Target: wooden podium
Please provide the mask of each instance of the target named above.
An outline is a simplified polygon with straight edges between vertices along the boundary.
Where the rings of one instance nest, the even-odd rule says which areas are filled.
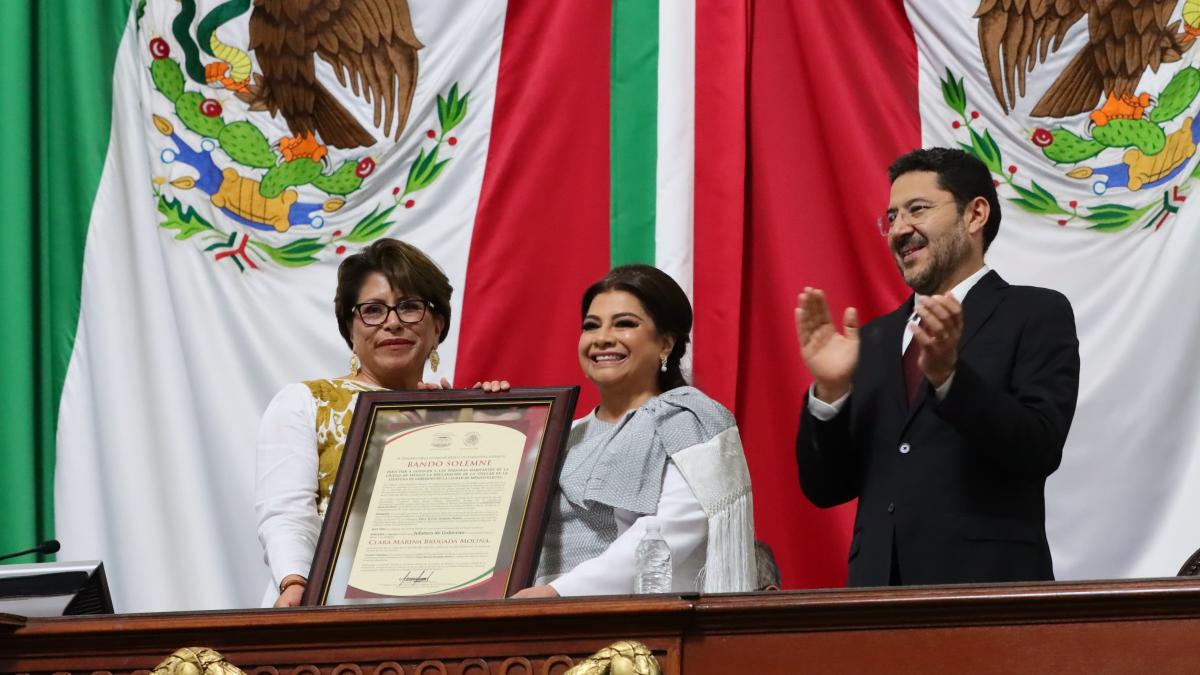
[[[805,591],[709,596],[664,596],[514,601],[413,606],[198,612],[44,619],[0,616],[0,673],[131,673],[148,671],[179,647],[200,646],[214,648],[247,673],[370,675],[549,675],[563,673],[572,663],[619,639],[635,639],[652,648],[665,673],[1082,673],[1200,673],[1200,577],[1128,581]]]

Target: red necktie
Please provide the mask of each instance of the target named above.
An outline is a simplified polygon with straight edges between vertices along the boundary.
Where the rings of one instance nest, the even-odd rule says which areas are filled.
[[[911,405],[916,397],[920,385],[924,377],[919,365],[919,359],[921,352],[921,348],[914,335],[902,357],[902,364],[907,402]]]

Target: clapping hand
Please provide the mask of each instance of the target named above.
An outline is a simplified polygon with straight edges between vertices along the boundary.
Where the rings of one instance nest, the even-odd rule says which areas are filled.
[[[858,361],[859,342],[857,310],[851,306],[846,309],[843,316],[843,330],[839,333],[832,321],[823,290],[807,287],[798,296],[795,318],[797,332],[802,358],[816,385],[815,392],[818,399],[827,402],[833,402],[847,393]]]
[[[915,312],[921,320],[910,324],[914,337],[922,349],[918,364],[921,370],[932,385],[936,388],[944,384],[957,367],[957,347],[962,334],[963,323],[961,306],[951,294],[920,297]]]

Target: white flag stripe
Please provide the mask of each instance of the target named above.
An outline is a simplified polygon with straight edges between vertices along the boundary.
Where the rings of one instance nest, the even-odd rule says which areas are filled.
[[[345,374],[349,352],[337,329],[333,301],[337,263],[364,245],[350,242],[340,254],[329,244],[314,263],[289,268],[249,252],[259,268],[241,271],[204,248],[220,237],[210,232],[177,241],[155,206],[152,178],[164,177],[163,196],[181,201],[228,233],[250,231],[229,221],[199,189],[170,183],[197,174],[191,167],[163,160],[164,144],[172,143],[151,123],[151,112],[171,120],[176,110],[151,83],[147,45],[154,36],[174,40],[170,23],[181,7],[176,0],[150,0],[140,35],[132,23],[123,40],[115,68],[113,131],[85,248],[80,322],[60,406],[56,479],[56,526],[64,559],[104,559],[118,612],[257,606],[268,576],[256,536],[252,491],[258,419],[272,395],[288,382]],[[443,266],[455,287],[453,327],[459,318],[470,242],[487,152],[505,13],[505,4],[478,0],[468,3],[412,2],[413,27],[425,46],[419,53],[420,74],[406,132],[397,144],[386,140],[368,151],[379,167],[322,228],[305,226],[293,234],[255,234],[276,245],[351,227],[374,209],[391,206],[393,186],[403,187],[419,148],[429,151],[434,143],[424,132],[437,127],[436,98],[457,81],[460,95],[470,92],[466,119],[452,131],[456,144],[440,146],[440,159],[452,158],[438,179],[412,196],[413,208],[395,208],[387,235],[409,240]],[[287,133],[282,120],[248,114],[236,98],[217,92],[227,121],[250,118],[267,133]],[[444,364],[438,375],[452,377],[458,331],[439,349]],[[200,148],[203,140],[175,118],[175,132],[192,147]],[[224,40],[245,45],[245,25],[222,27]],[[198,17],[220,4],[220,0],[198,1]],[[343,90],[347,106],[365,104]],[[171,42],[174,58],[183,51]]]
[[[671,274],[691,299],[693,286],[693,250],[695,97],[694,92],[695,68],[695,32],[696,12],[695,3],[666,1],[659,4],[659,31],[656,196],[656,234],[655,238],[656,266]]]

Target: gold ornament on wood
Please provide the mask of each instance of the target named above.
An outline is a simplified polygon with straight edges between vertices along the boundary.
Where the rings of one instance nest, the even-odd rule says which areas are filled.
[[[650,649],[640,642],[623,640],[602,649],[570,669],[563,675],[660,675],[660,668]]]
[[[175,651],[151,671],[151,675],[245,675],[244,671],[230,663],[217,651],[202,647],[185,647]]]

